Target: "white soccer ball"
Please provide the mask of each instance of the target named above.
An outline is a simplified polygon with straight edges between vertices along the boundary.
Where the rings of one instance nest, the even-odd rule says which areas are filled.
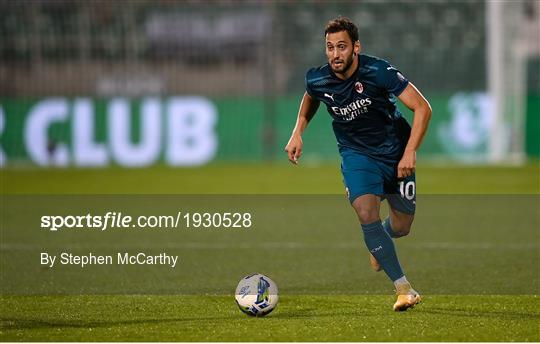
[[[278,289],[276,284],[271,279],[264,275],[260,274],[252,274],[241,279],[236,289],[235,298],[238,305],[241,311],[249,315],[258,317],[267,315],[275,308],[278,302]]]

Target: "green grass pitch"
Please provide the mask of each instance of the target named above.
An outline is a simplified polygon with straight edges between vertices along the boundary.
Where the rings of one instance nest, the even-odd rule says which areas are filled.
[[[396,241],[398,253],[409,278],[423,295],[424,301],[412,310],[397,314],[390,309],[394,300],[391,285],[383,274],[371,271],[358,224],[344,197],[338,165],[307,166],[219,164],[190,169],[151,168],[147,169],[64,170],[12,169],[1,170],[2,200],[0,341],[540,341],[540,307],[538,266],[540,258],[540,167],[537,163],[521,167],[464,167],[420,166],[418,173],[418,211],[412,234]],[[179,207],[218,209],[226,204],[252,210],[258,225],[251,230],[154,232],[143,231],[133,235],[115,232],[88,234],[83,239],[59,232],[52,241],[46,233],[36,230],[35,218],[51,205],[41,203],[51,194],[169,194],[174,196],[157,198],[151,202],[142,196],[124,198],[126,210],[155,214],[168,213]],[[179,255],[179,267],[120,267],[58,268],[54,273],[37,265],[39,249],[60,250],[67,246],[74,252],[98,251],[105,254],[124,248],[130,251],[169,251]],[[280,301],[275,311],[265,318],[251,318],[240,312],[235,305],[233,295],[236,284],[242,276],[252,272],[267,273],[280,287]],[[76,195],[66,202],[66,211],[81,208]],[[106,209],[119,201],[111,196],[102,206]],[[13,224],[22,224],[23,230],[8,231]],[[210,194],[238,194],[234,196],[214,196]]]
[[[424,303],[413,310],[402,313],[394,313],[387,308],[394,299],[387,295],[325,296],[303,296],[283,296],[275,312],[265,318],[252,318],[240,313],[229,296],[86,296],[58,297],[50,296],[14,297],[2,300],[4,306],[10,308],[9,316],[3,316],[3,339],[13,341],[21,340],[30,341],[229,341],[480,341],[538,341],[539,301],[536,296],[522,296],[511,298],[507,296],[440,296],[427,298]]]

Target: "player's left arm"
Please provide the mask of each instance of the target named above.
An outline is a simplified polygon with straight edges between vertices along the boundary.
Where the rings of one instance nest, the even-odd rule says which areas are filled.
[[[410,82],[398,97],[403,104],[413,111],[414,115],[411,133],[404,152],[397,169],[398,178],[404,178],[414,174],[416,163],[416,153],[426,133],[432,112],[431,106],[425,98],[415,86]]]

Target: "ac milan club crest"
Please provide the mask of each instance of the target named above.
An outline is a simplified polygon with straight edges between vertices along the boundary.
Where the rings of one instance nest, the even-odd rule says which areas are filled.
[[[358,93],[362,93],[363,91],[363,86],[360,82],[356,82],[355,85],[355,89]]]

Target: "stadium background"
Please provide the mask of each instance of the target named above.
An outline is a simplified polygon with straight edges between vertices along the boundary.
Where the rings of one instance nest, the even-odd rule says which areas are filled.
[[[430,130],[421,151],[423,161],[502,162],[522,163],[540,155],[540,46],[539,2],[533,1],[495,2],[503,13],[500,19],[487,1],[367,1],[363,2],[285,1],[6,1],[0,1],[0,95],[1,163],[6,166],[48,165],[65,166],[151,166],[161,162],[173,166],[200,165],[214,162],[283,161],[282,149],[294,124],[299,100],[302,96],[305,70],[324,63],[323,29],[326,22],[337,15],[348,15],[358,24],[364,52],[388,59],[422,90],[431,103],[434,114]],[[322,109],[305,135],[305,162],[338,161],[328,114]],[[490,38],[499,32],[504,33],[496,43]],[[501,154],[493,155],[496,144]],[[501,78],[489,77],[493,71]]]
[[[538,341],[539,299],[540,151],[539,1],[528,1],[126,1],[0,0],[0,325],[0,341],[501,341]],[[359,24],[364,52],[388,59],[422,90],[433,106],[433,119],[418,160],[418,210],[412,235],[395,242],[407,272],[424,296],[423,305],[403,315],[391,311],[394,294],[385,276],[371,272],[357,222],[344,197],[337,152],[328,114],[322,108],[305,133],[305,152],[300,165],[291,167],[282,151],[294,124],[307,68],[324,63],[323,27],[328,20],[342,13]],[[250,231],[195,230],[122,232],[40,231],[38,218],[44,214],[102,214],[111,209],[133,215],[174,213],[179,210],[224,211],[253,209],[257,227]],[[54,253],[64,249],[81,254],[166,250],[181,257],[179,268],[132,266],[43,268],[36,259],[43,250]],[[277,310],[265,319],[247,319],[236,307],[231,295],[240,276],[255,271],[268,274],[279,284],[281,300]]]

